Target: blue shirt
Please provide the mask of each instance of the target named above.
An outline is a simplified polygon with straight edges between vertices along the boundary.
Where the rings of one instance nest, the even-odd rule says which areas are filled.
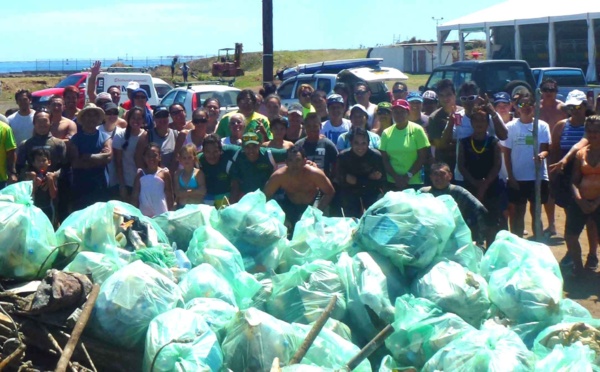
[[[73,187],[76,188],[95,189],[102,188],[106,188],[108,184],[107,177],[107,165],[102,165],[97,167],[84,169],[80,168],[73,168]],[[84,132],[77,132],[71,139],[71,143],[76,146],[80,155],[90,154],[91,155],[101,153],[105,143],[110,139],[110,134],[96,130],[94,134],[88,134]]]

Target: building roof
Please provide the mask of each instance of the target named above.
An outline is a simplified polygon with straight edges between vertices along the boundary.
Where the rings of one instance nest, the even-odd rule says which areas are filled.
[[[566,21],[593,19],[600,19],[600,1],[596,0],[571,0],[566,3],[564,0],[531,0],[527,1],[519,0],[508,0],[490,7],[442,24],[437,27],[438,31],[462,30],[463,31],[478,31],[490,27],[520,25]]]

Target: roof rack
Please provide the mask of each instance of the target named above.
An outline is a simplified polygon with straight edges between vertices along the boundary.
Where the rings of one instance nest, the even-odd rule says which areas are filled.
[[[227,80],[223,79],[213,80],[189,81],[187,82],[176,82],[173,84],[177,87],[180,87],[187,86],[188,90],[191,86],[196,85],[227,85],[231,87],[233,86],[236,80],[235,77],[233,79]]]
[[[117,72],[132,73],[136,72],[147,73],[151,70],[147,67],[107,67],[105,68],[101,68],[101,72]],[[88,68],[87,68],[83,70],[85,71],[89,71],[92,69]]]

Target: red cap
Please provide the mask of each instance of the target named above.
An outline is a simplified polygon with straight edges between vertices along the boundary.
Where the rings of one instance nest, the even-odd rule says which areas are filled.
[[[407,101],[403,99],[397,99],[392,102],[392,108],[399,107],[400,107],[406,110],[409,110],[409,105]]]

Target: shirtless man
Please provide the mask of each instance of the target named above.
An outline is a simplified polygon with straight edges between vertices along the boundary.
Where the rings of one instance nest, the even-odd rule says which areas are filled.
[[[558,88],[557,82],[551,78],[543,79],[541,86],[542,96],[540,110],[540,119],[548,123],[551,133],[558,122],[567,118],[566,112],[562,108],[562,102],[556,99]],[[544,233],[551,236],[556,235],[555,218],[555,202],[554,193],[551,191],[548,201],[544,206],[545,211],[549,222],[549,226]]]
[[[292,232],[295,225],[309,205],[313,205],[316,197],[320,190],[323,194],[318,202],[317,206],[320,210],[324,210],[328,206],[335,195],[335,191],[331,183],[323,171],[316,167],[307,165],[306,155],[303,148],[299,146],[295,146],[288,150],[287,155],[286,166],[275,171],[269,179],[264,188],[264,192],[267,198],[272,198],[275,193],[281,188],[285,193],[283,200],[279,201],[280,205],[285,213],[290,233]]]
[[[77,126],[73,121],[62,116],[64,108],[64,101],[62,97],[55,95],[50,98],[49,103],[51,126],[50,130],[53,136],[64,141],[66,144],[72,136],[76,134],[77,130]]]
[[[64,106],[64,110],[62,115],[68,119],[75,121],[77,115],[80,110],[77,106],[78,99],[79,95],[79,89],[75,86],[72,85],[65,87],[63,95]]]

